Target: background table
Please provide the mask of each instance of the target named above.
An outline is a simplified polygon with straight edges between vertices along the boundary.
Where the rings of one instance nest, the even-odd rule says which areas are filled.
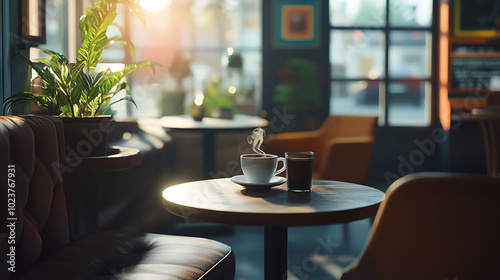
[[[203,158],[204,178],[207,179],[211,178],[210,174],[214,171],[216,160],[216,136],[218,133],[231,132],[237,132],[248,131],[249,135],[253,129],[259,127],[268,127],[268,120],[255,116],[237,114],[233,119],[203,118],[202,121],[195,121],[190,115],[172,116],[165,116],[160,119],[160,123],[162,127],[168,130],[175,130],[199,133],[203,134]]]
[[[287,226],[322,225],[326,224],[343,223],[371,217],[375,215],[380,203],[385,197],[385,193],[370,187],[337,181],[313,180],[313,193],[291,193],[286,191],[286,183],[266,191],[250,191],[236,184],[226,178],[191,182],[173,186],[164,190],[163,195],[165,208],[169,211],[184,218],[239,225],[255,225],[264,226],[265,258],[265,279],[283,279],[287,269]]]

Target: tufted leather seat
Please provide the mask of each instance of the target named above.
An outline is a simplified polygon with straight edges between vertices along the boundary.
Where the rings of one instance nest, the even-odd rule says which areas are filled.
[[[15,198],[15,208],[11,216],[4,208],[0,213],[0,220],[11,221],[15,224],[15,230],[3,227],[0,233],[2,237],[13,236],[0,241],[0,279],[66,279],[234,279],[234,256],[229,246],[216,241],[200,238],[142,233],[112,232],[101,232],[73,240],[69,213],[61,168],[64,164],[64,147],[62,124],[56,119],[44,116],[0,117],[0,164],[1,168],[0,181],[7,182],[8,173],[15,173],[15,185],[10,192],[7,184],[0,184],[0,197],[2,204],[10,198]],[[14,172],[7,172],[8,165],[14,165]],[[9,268],[16,273],[9,272]]]
[[[55,279],[56,274],[59,279],[138,279],[224,279],[223,276],[215,278],[211,274],[222,274],[226,271],[231,271],[231,257],[229,248],[215,241],[199,238],[151,234],[145,234],[114,232],[103,232],[94,234],[82,239],[77,240],[36,266],[34,270],[27,273],[20,279]],[[218,271],[211,271],[212,267]]]

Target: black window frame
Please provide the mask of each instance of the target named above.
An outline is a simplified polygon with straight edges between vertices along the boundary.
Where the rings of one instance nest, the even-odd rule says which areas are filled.
[[[431,92],[430,96],[431,100],[430,108],[424,108],[430,111],[430,123],[426,126],[431,126],[437,121],[435,116],[437,92],[436,86],[437,66],[437,43],[438,39],[437,32],[439,10],[437,5],[439,1],[432,1],[432,18],[430,26],[426,27],[417,26],[413,27],[393,26],[390,23],[390,2],[395,0],[386,0],[385,15],[385,24],[380,26],[370,26],[368,31],[380,31],[384,33],[384,74],[382,78],[373,79],[365,78],[356,78],[334,77],[330,76],[330,83],[337,82],[377,81],[386,85],[386,89],[382,93],[384,98],[379,98],[378,107],[383,110],[383,116],[379,115],[379,126],[396,126],[389,123],[389,105],[391,101],[387,88],[390,83],[406,81],[410,80],[421,83],[425,82],[431,84]],[[395,78],[391,78],[389,67],[389,62],[390,34],[395,31],[410,31],[429,32],[431,35],[431,63],[430,76],[425,78],[415,78],[409,79]],[[366,26],[355,25],[351,26],[333,26],[330,21],[330,16],[327,20],[329,21],[330,33],[335,30],[345,31],[366,30]],[[412,125],[396,125],[398,126],[419,127]]]

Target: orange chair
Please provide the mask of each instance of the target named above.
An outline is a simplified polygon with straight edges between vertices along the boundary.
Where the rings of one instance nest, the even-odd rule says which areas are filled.
[[[498,265],[500,248],[500,205],[498,201],[500,194],[500,178],[482,177],[473,177],[454,174],[430,173],[407,175],[392,184],[386,193],[386,199],[382,203],[375,218],[367,245],[359,260],[346,269],[341,280],[411,280],[434,279],[438,280],[499,279]]]
[[[312,151],[315,153],[313,178],[317,179],[336,180],[364,184],[366,183],[373,145],[375,139],[378,117],[372,116],[331,115],[327,118],[319,129],[313,131],[295,132],[291,132],[276,134],[269,138],[269,142],[265,144],[264,151],[267,153],[276,154],[282,157],[286,151]]]

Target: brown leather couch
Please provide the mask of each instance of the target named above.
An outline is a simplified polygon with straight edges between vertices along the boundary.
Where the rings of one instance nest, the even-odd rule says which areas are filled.
[[[0,118],[0,198],[1,203],[0,220],[7,225],[0,229],[0,279],[66,279],[234,279],[235,261],[230,246],[208,239],[143,233],[111,232],[99,232],[76,239],[72,235],[71,207],[67,203],[64,179],[61,169],[65,157],[62,125],[57,119],[40,116],[8,116]]]

